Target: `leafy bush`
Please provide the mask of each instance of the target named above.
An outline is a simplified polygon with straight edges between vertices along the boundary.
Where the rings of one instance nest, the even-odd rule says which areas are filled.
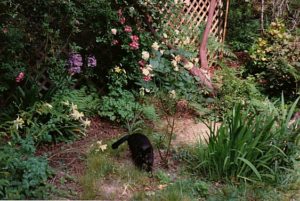
[[[106,117],[113,121],[118,121],[123,122],[130,121],[135,117],[135,112],[140,109],[140,105],[136,102],[135,97],[132,92],[128,91],[129,90],[124,89],[128,83],[128,79],[127,72],[117,65],[112,71],[111,69],[109,76],[110,84],[108,84],[109,93],[101,98],[101,101],[99,107],[99,112],[98,112],[100,116]]]
[[[257,115],[248,110],[243,112],[241,105],[235,106],[230,115],[227,116],[224,121],[218,129],[215,124],[208,126],[210,133],[209,139],[207,142],[207,147],[204,145],[200,145],[195,148],[195,152],[191,155],[190,166],[194,172],[205,175],[214,180],[224,180],[252,182],[258,181],[273,182],[280,182],[282,178],[293,168],[293,157],[297,148],[296,143],[296,139],[300,132],[296,125],[289,125],[290,120],[299,98],[288,111],[283,107],[279,114],[282,116],[275,116],[271,114],[263,113]]]
[[[246,105],[253,105],[254,107],[258,107],[262,106],[264,101],[264,97],[259,90],[255,82],[255,78],[253,76],[249,76],[243,79],[242,72],[244,70],[237,70],[229,68],[225,66],[217,73],[216,79],[220,79],[217,81],[221,82],[220,91],[219,89],[217,104],[218,109],[223,113],[225,111],[231,110],[237,103],[241,102]]]
[[[284,92],[285,96],[292,98],[296,97],[299,92],[300,74],[300,70],[299,59],[300,53],[299,48],[295,44],[296,38],[291,35],[287,30],[285,26],[281,21],[277,20],[276,22],[272,22],[266,31],[263,37],[259,38],[252,46],[250,51],[250,55],[253,60],[249,65],[248,68],[249,73],[254,74],[257,76],[260,83],[265,89],[269,94],[277,96]]]
[[[29,137],[25,139],[21,139],[18,143],[14,143],[10,142],[9,144],[0,143],[0,199],[47,199],[48,196],[51,189],[51,186],[47,184],[47,180],[51,173],[46,158],[34,156],[35,149],[33,139]]]

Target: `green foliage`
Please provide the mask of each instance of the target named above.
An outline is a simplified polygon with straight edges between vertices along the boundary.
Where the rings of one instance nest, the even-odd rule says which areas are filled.
[[[103,96],[99,107],[100,110],[98,115],[109,118],[111,121],[115,121],[126,122],[126,120],[132,120],[134,117],[135,111],[139,110],[140,106],[139,104],[135,102],[135,98],[134,96],[131,92],[126,90],[117,89],[115,90],[110,92],[107,96]]]
[[[255,1],[235,0],[230,1],[230,9],[228,19],[228,33],[226,39],[231,47],[232,47],[234,51],[240,51],[249,50],[254,41],[259,35],[259,15],[254,8],[257,3]]]
[[[217,106],[222,112],[227,111],[232,109],[234,105],[240,102],[246,105],[254,105],[256,108],[264,104],[264,97],[259,90],[253,76],[249,76],[244,79],[240,70],[236,70],[225,66],[218,72],[217,79],[220,78],[221,80],[221,84],[220,91],[218,95],[219,98],[217,102]]]
[[[297,148],[295,139],[299,136],[299,128],[295,125],[290,126],[289,123],[299,98],[288,110],[282,106],[278,116],[271,113],[252,114],[250,110],[243,111],[240,105],[234,107],[231,113],[227,115],[222,124],[217,128],[216,124],[208,125],[210,131],[210,135],[206,146],[202,145],[197,146],[191,156],[190,162],[190,168],[198,174],[207,175],[213,180],[225,180],[251,182],[260,181],[276,183],[281,182],[288,172],[293,169],[293,158]]]
[[[94,115],[96,114],[99,107],[100,101],[100,99],[94,88],[88,89],[87,87],[83,87],[77,90],[71,89],[59,90],[52,98],[52,102],[57,102],[55,103],[64,102],[68,102],[77,105],[79,111],[83,111],[85,115]]]
[[[33,139],[29,137],[24,139],[20,139],[18,143],[16,142],[9,142],[8,144],[0,143],[0,199],[47,199],[48,196],[51,189],[50,185],[47,184],[47,180],[51,173],[46,158],[34,156],[35,149]]]
[[[299,92],[300,74],[300,69],[299,60],[300,52],[298,47],[294,44],[296,40],[291,34],[289,34],[283,22],[278,20],[276,22],[272,22],[266,31],[262,38],[258,38],[258,39],[252,46],[250,51],[250,55],[253,60],[249,65],[248,68],[249,73],[254,74],[257,76],[260,82],[265,89],[267,93],[272,94],[270,95],[280,96],[281,92],[284,91],[285,96],[292,98],[296,97]]]

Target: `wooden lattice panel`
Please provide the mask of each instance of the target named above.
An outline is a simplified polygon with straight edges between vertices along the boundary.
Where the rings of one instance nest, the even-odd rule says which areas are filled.
[[[210,0],[181,0],[183,6],[179,11],[176,7],[177,5],[171,3],[165,5],[162,10],[165,14],[164,18],[168,30],[177,30],[183,35],[190,39],[190,43],[198,45],[200,41],[200,29],[199,31],[200,26],[205,26],[207,19],[210,4]],[[223,4],[222,0],[219,0],[214,16],[213,21],[211,32],[215,36],[217,37],[219,41],[222,41],[223,33]],[[173,10],[178,10],[178,12],[174,13]]]

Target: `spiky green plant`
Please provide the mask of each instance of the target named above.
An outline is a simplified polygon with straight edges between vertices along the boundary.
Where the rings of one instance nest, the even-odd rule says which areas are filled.
[[[207,125],[210,131],[210,135],[206,147],[202,144],[196,147],[189,161],[192,168],[193,172],[207,176],[211,179],[216,180],[224,180],[252,182],[258,181],[279,182],[281,177],[292,169],[293,165],[292,158],[295,149],[295,140],[300,134],[299,130],[295,131],[296,127],[289,123],[299,98],[298,98],[290,108],[289,110],[284,107],[284,100],[282,106],[279,116],[263,113],[256,115],[249,110],[243,111],[241,105],[236,105],[218,129],[215,123]]]

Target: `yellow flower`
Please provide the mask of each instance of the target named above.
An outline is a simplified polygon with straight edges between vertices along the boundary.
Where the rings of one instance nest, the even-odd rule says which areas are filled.
[[[115,72],[118,73],[122,72],[122,69],[118,66],[117,65],[114,69]]]

